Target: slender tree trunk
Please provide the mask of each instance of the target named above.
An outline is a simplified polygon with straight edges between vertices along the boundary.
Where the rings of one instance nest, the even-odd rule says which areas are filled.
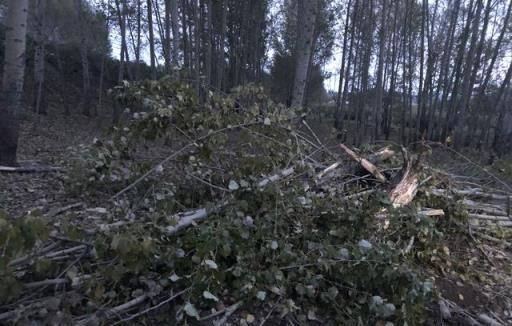
[[[222,17],[220,34],[218,44],[217,64],[216,85],[216,89],[222,89],[223,81],[224,77],[225,61],[225,32],[227,24],[227,11],[228,1],[226,0],[222,0]]]
[[[172,60],[172,64],[175,68],[179,66],[179,33],[178,10],[178,5],[177,0],[170,0],[170,14],[171,18],[172,40],[172,48],[171,52]]]
[[[18,134],[19,132],[19,114],[21,110],[21,95],[23,88],[25,64],[25,56],[28,6],[28,0],[9,0],[8,5],[7,14],[5,18],[6,31],[5,38],[5,52],[2,87],[0,95],[0,165],[15,166],[17,161]]]
[[[467,54],[465,74],[463,80],[462,97],[458,107],[459,111],[459,115],[457,119],[457,126],[455,134],[455,140],[454,144],[456,149],[458,149],[464,145],[463,143],[464,139],[466,123],[467,123],[466,119],[468,110],[469,101],[471,96],[473,85],[471,84],[472,70],[474,63],[478,38],[479,35],[478,30],[480,23],[480,17],[483,6],[483,0],[477,0],[477,7],[472,28],[470,46]]]
[[[342,123],[340,123],[340,119],[343,119],[342,112],[342,106],[343,106],[341,102],[342,98],[342,94],[344,91],[343,87],[344,81],[346,58],[347,47],[349,36],[349,29],[351,9],[352,0],[349,0],[347,7],[344,30],[343,39],[342,56],[341,60],[340,75],[336,104],[335,121],[335,127],[339,130],[341,127]]]
[[[80,51],[82,71],[82,114],[89,117],[90,116],[91,96],[90,74],[88,52],[89,52],[88,45],[88,41],[87,36],[83,28],[80,32],[81,41],[80,44]],[[85,21],[82,0],[75,0],[77,11],[78,19],[80,22],[80,26],[83,26],[88,23]]]
[[[200,68],[201,60],[200,61],[201,49],[200,44],[201,40],[200,19],[199,17],[200,13],[200,5],[199,0],[193,0],[192,4],[193,8],[194,26],[194,49],[195,47],[194,56],[194,68],[196,88],[196,94],[201,101],[201,89],[200,72],[201,72]]]
[[[163,41],[164,52],[165,72],[170,75],[171,69],[171,14],[170,16],[171,10],[171,5],[170,0],[165,0],[165,12],[164,25],[165,35]]]
[[[121,10],[120,4],[119,0],[115,0],[116,12],[117,12],[119,27],[120,25],[121,37],[120,60],[119,70],[118,77],[118,81],[120,84],[124,80],[125,60],[126,35],[125,20],[124,16],[125,18],[124,12],[125,10],[123,2],[123,10]],[[114,120],[116,120],[115,118],[114,116]]]
[[[135,79],[138,80],[140,79],[141,61],[141,49],[142,19],[142,0],[137,0],[137,36],[135,53],[136,59],[136,65]],[[107,25],[107,31],[108,29],[108,23]]]
[[[473,8],[474,0],[470,0],[468,14],[465,26],[462,33],[460,42],[455,66],[452,75],[452,81],[454,76],[453,87],[452,89],[450,102],[447,110],[442,133],[442,139],[446,139],[452,130],[456,114],[457,105],[460,93],[460,81],[463,76],[463,61],[466,48],[466,44],[470,33],[471,23],[473,20]]]
[[[153,0],[147,0],[147,15],[148,23],[149,37],[150,57],[151,77],[154,81],[156,78],[155,55],[155,43],[154,39],[153,22],[152,1]]]
[[[420,112],[422,107],[423,95],[424,70],[424,65],[425,43],[425,26],[426,16],[428,15],[427,10],[428,6],[427,4],[427,0],[422,0],[421,28],[420,43],[420,72],[419,81],[418,96],[416,112],[416,127],[415,138],[419,138],[421,119],[421,114]]]
[[[383,79],[383,74],[384,60],[386,56],[385,51],[386,34],[387,4],[387,0],[383,0],[381,16],[381,24],[379,34],[379,53],[377,73],[376,96],[375,109],[375,120],[374,139],[378,139],[381,134],[382,122],[383,90],[384,92]]]
[[[45,33],[46,23],[46,0],[36,0],[35,5],[35,9],[36,13],[35,18],[36,20],[35,25],[36,29],[34,37],[35,48],[34,55],[34,78],[33,101],[33,111],[39,114],[46,114],[47,104],[46,106],[45,77],[46,44],[46,37]]]
[[[481,107],[482,103],[487,87],[492,76],[493,69],[498,57],[502,42],[506,32],[507,31],[512,10],[512,1],[509,1],[507,11],[505,15],[504,22],[494,48],[492,56],[491,61],[488,66],[486,71],[484,80],[480,88],[478,96],[478,102],[476,106],[477,110]],[[483,136],[487,133],[488,127],[490,124],[491,117],[490,113],[487,119],[487,123],[481,124],[483,125],[480,131],[478,139],[481,143],[485,137]],[[476,120],[480,121],[479,116]]]
[[[317,0],[299,0],[299,17],[298,24],[297,43],[295,53],[296,58],[295,75],[291,107],[301,107],[304,101],[305,90],[310,59],[313,51],[312,47],[317,11]]]
[[[212,84],[212,47],[213,27],[212,16],[213,5],[212,0],[208,0],[206,8],[207,8],[207,13],[206,24],[207,28],[205,33],[205,40],[207,45],[205,57],[206,90],[208,90]]]
[[[494,106],[498,113],[497,117],[493,143],[493,149],[497,150],[498,148],[504,127],[504,123],[506,111],[506,109],[510,107],[504,104],[505,93],[510,84],[512,76],[512,62],[510,64],[505,77],[502,83],[498,92],[496,100]]]
[[[441,135],[442,130],[444,127],[442,120],[443,110],[448,99],[448,95],[450,87],[450,73],[449,64],[455,38],[455,33],[461,2],[461,0],[455,0],[454,8],[451,9],[451,16],[448,31],[448,37],[445,42],[445,46],[443,50],[443,55],[441,61],[440,72],[438,81],[438,85],[434,99],[434,104],[433,117],[437,120],[436,127],[432,127],[430,135],[430,139],[438,139]],[[441,92],[441,101],[439,101],[439,96]]]
[[[395,4],[393,26],[392,49],[391,70],[390,85],[388,94],[389,98],[388,102],[385,106],[384,113],[385,139],[389,141],[392,126],[393,108],[396,79],[397,71],[398,67],[396,63],[399,56],[399,52],[398,50],[399,44],[399,40],[397,28],[398,16],[399,11],[398,10],[400,2],[396,0]]]
[[[182,0],[182,22],[183,44],[183,48],[184,66],[189,72],[190,70],[190,57],[189,52],[190,44],[187,30],[189,25],[188,24],[188,17],[187,12],[188,4],[187,0]]]

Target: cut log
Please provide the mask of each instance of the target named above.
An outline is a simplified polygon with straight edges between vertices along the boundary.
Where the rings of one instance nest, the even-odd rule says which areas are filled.
[[[339,147],[347,153],[350,157],[361,165],[364,169],[370,173],[378,180],[383,183],[387,182],[387,178],[383,175],[377,167],[368,160],[364,158],[361,157],[345,145],[343,144],[339,144]]]
[[[444,210],[440,209],[436,209],[424,208],[425,209],[421,209],[418,213],[418,215],[425,217],[432,217],[439,216],[443,216],[445,215]]]

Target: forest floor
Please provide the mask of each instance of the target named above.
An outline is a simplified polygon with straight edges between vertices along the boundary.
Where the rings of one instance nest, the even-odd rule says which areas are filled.
[[[454,324],[512,325],[512,233],[508,228],[512,223],[512,217],[507,224],[509,216],[501,218],[503,226],[476,221],[448,222],[443,224],[445,236],[440,246],[445,250],[445,258],[424,268],[427,275],[434,276],[440,299],[429,306],[431,316],[429,324]],[[30,113],[25,115],[21,130],[19,161],[34,161],[66,169],[70,169],[80,146],[92,143],[93,139],[103,137],[106,124],[78,115],[68,117],[50,112],[50,116],[38,116]],[[89,203],[89,199],[76,194],[70,195],[65,186],[66,172],[52,173],[0,173],[0,210],[15,218],[36,211],[43,216],[56,216],[60,209],[79,203],[84,204],[75,211],[84,212],[89,208],[94,210],[97,203]],[[483,167],[444,150],[434,151],[429,162],[430,172],[435,180],[435,187],[442,185],[447,188],[461,186],[465,189],[483,189],[485,193],[507,195],[507,201],[486,198],[485,194],[467,194],[465,198],[453,196],[454,202],[464,200],[479,201],[484,206],[500,206],[510,215],[510,192],[488,174],[490,170],[505,183],[511,184],[502,173],[511,163],[501,162],[494,167],[488,166]],[[294,324],[292,319],[281,320],[275,316],[268,319],[275,307],[269,305],[263,310],[249,305],[239,309],[230,319],[232,325],[258,324],[263,325]],[[336,146],[336,140],[321,123],[310,123],[327,146]],[[451,318],[442,315],[447,306]],[[312,318],[310,324],[320,324]]]

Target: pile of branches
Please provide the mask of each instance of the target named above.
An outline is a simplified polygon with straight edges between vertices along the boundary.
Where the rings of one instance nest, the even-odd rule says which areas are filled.
[[[131,117],[128,125],[114,129],[109,140],[98,140],[78,152],[75,169],[68,174],[69,192],[87,197],[87,201],[14,221],[8,218],[1,218],[0,245],[5,263],[0,265],[0,289],[3,294],[0,309],[0,322],[40,321],[57,324],[114,324],[144,319],[162,323],[211,322],[222,325],[230,318],[263,324],[270,318],[286,319],[289,323],[330,324],[367,324],[406,321],[418,322],[429,318],[436,293],[432,277],[422,267],[447,258],[440,245],[442,234],[435,229],[448,219],[459,217],[449,204],[433,198],[427,190],[431,178],[421,166],[430,149],[425,143],[412,151],[404,148],[381,148],[366,155],[342,144],[332,147],[325,145],[305,120],[306,112],[294,111],[271,102],[258,86],[236,89],[228,96],[211,94],[203,104],[199,103],[191,89],[171,79],[133,84],[125,84],[112,92]]]

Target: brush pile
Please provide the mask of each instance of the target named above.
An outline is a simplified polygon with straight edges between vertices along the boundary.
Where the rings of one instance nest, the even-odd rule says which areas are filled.
[[[112,93],[130,117],[125,126],[114,129],[109,140],[97,140],[89,147],[76,149],[74,169],[65,173],[69,193],[81,198],[78,203],[46,210],[34,210],[25,218],[0,217],[0,247],[3,256],[0,265],[0,323],[38,322],[65,325],[87,325],[133,323],[244,325],[251,324],[388,325],[405,322],[420,324],[440,318],[455,322],[462,320],[486,324],[483,320],[505,325],[511,316],[510,282],[505,273],[482,278],[472,267],[492,266],[494,272],[511,260],[507,232],[495,233],[508,223],[510,192],[485,193],[484,188],[469,190],[447,174],[429,166],[428,157],[432,147],[424,143],[413,149],[385,147],[360,151],[342,144],[327,146],[307,123],[306,112],[293,111],[270,101],[259,87],[240,88],[225,96],[210,94],[201,104],[188,86],[166,79],[133,85],[127,83]],[[444,293],[445,280],[459,282],[461,276],[470,283],[478,282],[491,293],[499,286],[505,299],[497,306],[466,306]],[[467,240],[493,242],[500,255],[479,244],[455,256],[449,250]],[[495,223],[484,228],[483,220]]]

